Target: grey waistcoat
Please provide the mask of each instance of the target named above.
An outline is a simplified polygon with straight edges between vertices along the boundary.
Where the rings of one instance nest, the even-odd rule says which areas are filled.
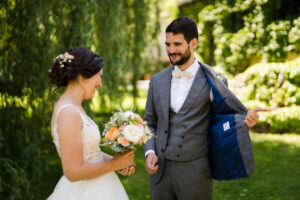
[[[166,146],[161,149],[162,153],[166,152],[165,153],[165,158],[169,160],[180,161],[188,161],[207,156],[208,154],[207,138],[208,128],[208,123],[210,108],[210,101],[209,97],[210,91],[210,86],[207,81],[201,68],[199,68],[190,90],[181,108],[177,113],[173,112],[171,108],[169,112],[169,132]]]

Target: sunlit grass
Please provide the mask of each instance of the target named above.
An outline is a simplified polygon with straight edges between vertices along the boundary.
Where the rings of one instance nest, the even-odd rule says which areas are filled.
[[[270,134],[266,133],[262,134],[255,133],[251,133],[251,137],[253,145],[253,149],[255,161],[255,169],[253,174],[251,177],[238,180],[228,181],[214,181],[214,190],[213,194],[214,200],[296,200],[300,199],[300,135],[294,134]],[[120,176],[122,182],[129,195],[131,200],[143,200],[150,199],[150,186],[148,173],[146,171],[144,165],[145,160],[142,148],[139,148],[136,153],[136,173],[130,177],[124,177]],[[146,101],[146,92],[138,98],[138,106],[143,111]],[[126,97],[123,102],[123,108],[129,109],[133,102],[132,98]]]
[[[288,134],[284,135],[272,134],[263,134],[251,133],[251,138],[253,142],[253,148],[255,160],[255,171],[251,177],[232,181],[214,181],[214,193],[213,191],[214,200],[296,200],[300,199],[300,136]],[[136,174],[130,177],[120,177],[129,195],[131,200],[139,200],[150,199],[150,189],[149,178],[144,166],[144,154],[142,149],[138,149],[136,156]]]
[[[300,135],[290,134],[278,135],[280,134],[265,134],[251,133],[255,162],[255,169],[253,174],[251,177],[232,181],[214,181],[214,189],[213,194],[214,200],[300,200],[300,194]],[[148,173],[146,171],[144,165],[145,162],[143,148],[137,148],[135,159],[136,167],[136,173],[129,177],[119,176],[131,200],[145,200],[150,199],[150,186]],[[43,191],[41,194],[37,195],[38,199],[45,199],[53,190],[55,185],[62,174],[60,162],[55,163],[57,164],[51,166],[51,170],[49,174],[45,174],[44,182],[48,184],[41,184],[37,189],[37,191]]]
[[[216,200],[300,200],[300,194],[300,135],[294,134],[266,134],[251,133],[255,162],[255,169],[252,177],[231,181],[214,181],[214,186],[213,199]],[[131,200],[145,200],[150,199],[150,189],[149,176],[144,167],[145,160],[142,148],[138,148],[136,152],[135,163],[136,161],[136,173],[129,177],[119,176]],[[46,175],[45,181],[49,182],[48,187],[41,187],[43,192],[37,196],[44,200],[52,191],[61,174],[61,167],[59,161],[51,171],[51,175]],[[103,126],[108,120],[111,115],[111,110],[101,110],[101,106],[99,102],[99,95],[92,100],[92,108],[95,115],[95,120],[102,132]],[[137,111],[143,116],[146,101],[147,91],[139,91],[140,97],[137,99],[138,107]],[[133,98],[125,96],[122,105],[122,109],[130,109],[133,102]]]
[[[252,141],[257,142],[271,141],[276,142],[280,142],[297,146],[298,147],[300,147],[300,135],[295,134],[297,133],[281,134],[282,135],[277,134],[273,134],[263,133],[265,134],[259,133],[261,134],[256,133],[252,133],[251,136]]]

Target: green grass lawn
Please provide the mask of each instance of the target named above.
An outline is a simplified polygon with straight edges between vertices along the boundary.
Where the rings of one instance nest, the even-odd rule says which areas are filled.
[[[293,134],[286,134],[282,135],[276,134],[260,134],[252,133],[251,136],[253,144],[255,163],[255,169],[253,175],[249,178],[231,181],[214,182],[214,190],[213,194],[214,200],[300,200],[300,136]],[[129,177],[120,176],[122,182],[129,195],[131,200],[143,200],[150,199],[150,187],[148,174],[144,167],[144,154],[142,148],[139,148],[136,153],[136,173]],[[36,195],[36,199],[45,199],[53,191],[54,187],[62,173],[61,170],[60,163],[58,162],[52,164],[49,173],[45,175],[41,183],[33,187]]]
[[[249,178],[231,181],[214,181],[213,199],[216,200],[300,200],[300,135],[294,134],[263,134],[251,133],[255,162],[255,167],[253,175]],[[144,166],[144,154],[142,148],[139,148],[136,153],[136,173],[129,177],[119,176],[131,200],[145,200],[150,199],[150,188],[149,177]],[[50,172],[43,177],[43,183],[34,187],[37,199],[44,199],[53,191],[54,187],[62,173],[60,164],[57,159],[56,163],[52,164]],[[101,113],[95,107],[94,114],[94,118],[102,131],[104,124],[108,121],[112,113]],[[132,99],[128,97],[123,100],[123,109],[129,109],[132,104]],[[138,99],[140,108],[144,108],[145,104],[145,99],[146,93],[144,92],[142,98]],[[143,116],[143,112],[140,112],[141,116]]]
[[[231,181],[214,181],[214,193],[213,191],[214,200],[300,200],[300,135],[294,135],[258,134],[252,133],[251,136],[253,143],[253,147],[255,159],[255,170],[252,176],[249,178]],[[144,166],[144,155],[142,149],[138,149],[136,156],[136,173],[130,177],[120,177],[129,195],[131,200],[141,200],[150,199],[149,190],[150,192],[149,178]]]

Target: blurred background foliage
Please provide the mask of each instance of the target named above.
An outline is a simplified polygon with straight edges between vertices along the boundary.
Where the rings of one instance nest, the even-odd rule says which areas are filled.
[[[45,194],[38,192],[42,187],[40,183],[50,171],[55,174],[51,164],[59,162],[50,135],[50,121],[53,106],[56,98],[63,90],[59,90],[57,94],[53,93],[53,87],[49,85],[48,71],[55,57],[72,46],[80,46],[89,48],[101,56],[105,61],[103,93],[108,94],[97,103],[105,110],[116,109],[126,95],[130,95],[134,100],[138,95],[136,83],[145,72],[151,71],[155,62],[153,52],[148,49],[157,47],[156,35],[159,30],[158,13],[159,13],[158,0],[130,0],[126,1],[120,0],[84,0],[62,1],[55,0],[51,1],[31,0],[2,0],[0,4],[0,121],[0,166],[1,170],[0,177],[0,196],[6,199],[45,199],[54,188],[44,184]],[[84,106],[89,110],[89,102]],[[53,182],[57,182],[57,174]],[[127,85],[132,85],[131,89]]]
[[[300,2],[293,0],[198,0],[183,4],[180,8],[179,15],[186,15],[191,17],[198,22],[199,32],[199,37],[198,53],[200,58],[205,62],[213,66],[219,65],[231,74],[236,74],[242,72],[249,66],[259,62],[276,62],[283,61],[288,58],[292,58],[300,52],[300,9]]]
[[[239,98],[249,109],[253,109],[258,106],[263,107],[269,107],[275,109],[271,112],[261,113],[260,121],[255,128],[256,131],[263,132],[282,133],[291,132],[300,133],[300,88],[299,90],[300,82],[300,56],[299,58],[289,61],[278,63],[262,63],[256,64],[250,67],[245,71],[237,76],[232,80],[232,88]]]
[[[87,47],[101,56],[105,60],[104,77],[104,88],[96,94],[94,100],[85,102],[85,108],[91,116],[93,114],[101,129],[104,122],[108,121],[112,111],[120,107],[131,108],[143,115],[147,92],[138,88],[139,81],[162,69],[162,64],[166,59],[161,58],[164,41],[159,41],[158,34],[164,34],[163,24],[167,24],[177,16],[189,16],[197,22],[199,30],[199,43],[196,56],[202,61],[209,64],[229,78],[230,87],[250,109],[259,106],[277,108],[271,112],[264,113],[255,131],[262,132],[285,133],[300,133],[300,94],[299,90],[300,80],[300,1],[296,0],[159,0],[75,0],[71,1],[11,0],[1,0],[0,5],[0,180],[0,196],[6,199],[44,199],[51,193],[61,174],[60,162],[50,136],[50,124],[52,109],[56,99],[63,89],[59,89],[56,95],[48,80],[47,73],[55,57],[60,53],[73,46]],[[145,169],[137,169],[136,181],[147,188],[140,193],[141,199],[149,199],[149,195],[145,196],[149,185]],[[132,188],[129,179],[121,178],[126,188],[134,194],[138,189],[134,183]],[[137,153],[140,157],[137,164],[143,167],[143,154],[141,148]]]
[[[177,16],[188,16],[192,18],[197,22],[199,31],[199,43],[197,51],[198,58],[204,62],[209,64],[229,78],[230,87],[248,108],[252,109],[258,106],[267,107],[278,109],[268,113],[263,113],[261,120],[256,130],[262,132],[272,132],[276,133],[293,132],[300,133],[300,117],[299,113],[300,103],[300,25],[300,1],[291,0],[196,0],[192,1],[181,1],[177,10]]]

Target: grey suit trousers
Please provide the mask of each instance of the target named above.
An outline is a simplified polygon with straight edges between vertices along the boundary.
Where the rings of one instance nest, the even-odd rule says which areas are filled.
[[[165,167],[164,172],[161,179],[158,183],[151,184],[151,200],[212,200],[212,181],[209,168],[209,161],[207,157],[189,161],[181,162],[177,161],[165,160],[164,167]]]

